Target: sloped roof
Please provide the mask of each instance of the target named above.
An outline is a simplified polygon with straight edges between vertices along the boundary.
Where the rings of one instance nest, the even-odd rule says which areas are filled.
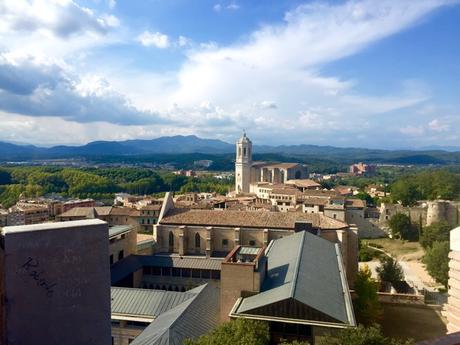
[[[91,219],[91,218],[95,218],[98,216],[96,215],[102,216],[106,216],[110,214],[112,207],[113,206],[104,206],[100,207],[76,207],[69,210],[59,215],[58,217],[63,218],[71,218],[73,217],[78,218],[83,217]]]
[[[182,345],[185,339],[198,337],[210,331],[218,325],[219,315],[219,288],[211,284],[205,284],[194,289],[188,291],[188,294],[192,294],[193,296],[170,310],[158,316],[131,344],[136,345]]]
[[[310,179],[292,179],[294,180],[290,180],[286,181],[286,184],[291,184],[296,186],[297,187],[305,188],[316,187],[321,187],[321,185],[315,181]]]
[[[127,233],[133,230],[133,226],[131,225],[117,225],[115,226],[109,227],[109,239],[118,236],[122,234]]]
[[[304,306],[325,316],[329,322],[346,325],[351,325],[355,324],[348,286],[340,252],[338,245],[302,230],[302,232],[273,241],[267,250],[266,254],[268,258],[268,271],[259,294],[242,299],[233,312],[235,316],[241,315],[253,315],[255,310],[277,303],[286,302]],[[301,320],[305,323],[314,322],[319,320]]]
[[[111,313],[116,319],[116,315],[125,316],[155,318],[194,296],[193,293],[145,289],[117,287],[111,287]]]
[[[338,220],[327,217],[321,214],[309,214],[298,212],[287,213],[285,212],[272,212],[240,211],[226,210],[220,211],[212,210],[172,209],[161,219],[160,224],[181,225],[216,226],[229,227],[260,228],[294,230],[296,221],[308,222],[312,223],[313,227],[324,229],[340,229],[347,228],[348,224]]]

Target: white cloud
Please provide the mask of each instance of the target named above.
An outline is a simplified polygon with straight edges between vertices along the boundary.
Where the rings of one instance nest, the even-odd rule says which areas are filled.
[[[233,2],[226,6],[227,9],[232,10],[237,10],[241,7],[239,5],[234,2]]]
[[[0,6],[0,12],[2,16],[2,20],[0,26],[0,33],[7,33],[13,31],[17,31],[25,33],[41,30],[62,38],[66,38],[73,35],[86,32],[90,32],[98,34],[106,34],[110,27],[118,25],[118,20],[113,16],[98,16],[89,8],[80,6],[72,0],[33,0],[29,1],[21,0],[4,0]]]
[[[185,47],[191,45],[193,42],[190,38],[180,35],[177,41],[177,45],[180,47]]]
[[[137,37],[137,40],[143,45],[148,47],[149,46],[154,46],[161,49],[168,48],[170,45],[169,37],[166,35],[159,32],[156,32],[152,33],[148,31],[144,31],[142,34]]]
[[[436,132],[445,132],[449,130],[449,126],[447,123],[443,123],[442,120],[438,119],[434,119],[428,123],[428,127],[432,130]]]
[[[116,6],[116,0],[108,0],[108,5],[110,9],[114,9]]]
[[[197,134],[231,140],[244,126],[255,140],[273,143],[298,143],[307,141],[326,144],[342,143],[357,145],[356,139],[385,142],[391,135],[401,132],[414,138],[429,133],[440,134],[452,139],[451,120],[430,113],[421,123],[397,118],[399,112],[409,109],[415,113],[421,110],[432,94],[422,81],[402,81],[400,87],[388,94],[368,94],[359,91],[360,80],[344,80],[338,75],[324,75],[322,69],[325,64],[357,53],[369,45],[414,25],[435,9],[453,2],[446,0],[380,0],[356,0],[335,5],[317,2],[300,6],[286,14],[282,23],[263,26],[230,45],[220,46],[214,42],[199,44],[184,36],[170,37],[164,33],[146,31],[136,38],[142,45],[160,48],[186,47],[186,60],[178,71],[154,72],[142,69],[134,71],[121,68],[113,69],[113,73],[82,73],[67,65],[69,54],[76,61],[76,54],[92,54],[88,47],[109,45],[121,38],[111,36],[112,30],[122,30],[118,18],[81,7],[70,1],[62,1],[63,5],[45,5],[42,10],[70,8],[79,21],[72,20],[65,30],[37,19],[28,26],[21,21],[18,15],[0,23],[0,39],[8,40],[4,45],[14,47],[0,61],[0,105],[4,112],[27,114],[27,123],[41,123],[41,134],[53,130],[43,122],[51,119],[55,127],[60,123],[64,129],[74,127],[84,132],[77,140],[107,139],[168,134]],[[213,7],[215,11],[232,10],[232,2],[220,2]],[[52,140],[68,140],[68,131],[54,136]],[[9,39],[11,30],[21,33]],[[29,30],[30,35],[22,35],[23,30]],[[92,124],[100,130],[91,132]],[[174,125],[165,125],[166,120],[172,121]],[[390,130],[385,125],[396,123]],[[13,13],[21,13],[22,9],[15,9]],[[46,60],[49,54],[55,59]]]
[[[240,9],[240,5],[239,5],[235,2],[231,2],[223,6],[223,4],[222,3],[218,3],[213,6],[213,10],[216,12],[221,12],[222,10],[226,10],[235,11],[239,9]]]

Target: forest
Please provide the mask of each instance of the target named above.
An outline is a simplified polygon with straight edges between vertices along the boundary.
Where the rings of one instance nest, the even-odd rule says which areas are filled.
[[[0,169],[0,204],[4,207],[9,207],[13,205],[22,197],[36,197],[51,194],[58,194],[66,197],[83,198],[91,198],[102,201],[113,199],[114,193],[123,192],[141,195],[150,195],[169,191],[188,192],[209,192],[213,191],[224,195],[234,183],[232,179],[221,180],[210,176],[199,177],[195,178],[175,175],[170,172],[162,171],[156,171],[146,168],[77,168],[39,167],[5,167]]]

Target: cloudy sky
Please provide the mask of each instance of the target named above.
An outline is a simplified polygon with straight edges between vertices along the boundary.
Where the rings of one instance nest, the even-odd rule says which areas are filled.
[[[190,134],[233,142],[243,130],[258,144],[308,144],[384,148],[413,148],[429,146],[460,146],[460,3],[455,0],[372,0],[336,1],[260,0],[0,0],[0,141],[41,145],[80,144],[95,140],[149,139],[165,135]]]

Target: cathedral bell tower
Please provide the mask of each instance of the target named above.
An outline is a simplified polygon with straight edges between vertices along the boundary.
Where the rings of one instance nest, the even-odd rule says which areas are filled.
[[[252,143],[247,137],[245,131],[242,137],[237,141],[236,146],[235,176],[235,190],[237,194],[242,193],[249,193],[250,189],[250,183],[252,159]]]

